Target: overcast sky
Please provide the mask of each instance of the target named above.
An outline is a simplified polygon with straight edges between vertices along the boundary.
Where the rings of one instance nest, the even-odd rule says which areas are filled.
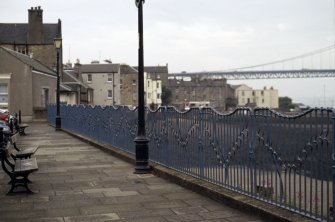
[[[145,65],[164,65],[168,63],[170,73],[185,71],[205,71],[224,70],[232,68],[254,65],[299,55],[334,44],[335,40],[335,17],[334,0],[147,0],[144,6],[144,41]],[[80,59],[81,63],[88,63],[92,60],[112,59],[113,62],[137,65],[138,34],[137,27],[137,9],[135,5],[135,0],[82,0],[78,1],[62,0],[53,1],[39,0],[0,0],[0,23],[28,23],[28,8],[42,6],[44,23],[56,23],[59,17],[62,21],[64,62]],[[254,87],[273,86],[279,89],[280,96],[290,96],[297,102],[306,102],[313,106],[335,106],[335,78],[309,80],[304,79],[249,81],[245,82],[233,81],[234,84],[246,83]],[[311,63],[316,68],[335,68],[335,50],[307,61],[296,61],[296,63]]]

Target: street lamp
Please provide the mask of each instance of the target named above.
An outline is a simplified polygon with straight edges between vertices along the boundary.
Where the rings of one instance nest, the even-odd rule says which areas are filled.
[[[135,173],[139,174],[143,174],[150,173],[150,168],[148,164],[148,158],[149,154],[148,149],[148,144],[149,140],[146,136],[145,127],[145,115],[144,92],[144,64],[143,41],[143,8],[144,0],[135,0],[136,5],[138,9],[138,26],[139,38],[138,61],[138,128],[137,135],[134,141],[135,142],[136,164],[135,169]]]
[[[54,44],[57,51],[57,68],[56,66],[57,74],[57,84],[56,101],[56,107],[57,109],[56,114],[55,125],[55,129],[56,131],[61,130],[61,125],[60,108],[60,83],[59,66],[59,52],[61,48],[62,43],[62,39],[60,38],[55,38],[54,40]]]

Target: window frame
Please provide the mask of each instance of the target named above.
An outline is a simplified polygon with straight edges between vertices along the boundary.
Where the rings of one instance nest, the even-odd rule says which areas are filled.
[[[87,74],[87,82],[90,82],[88,83],[92,82],[92,78],[93,80],[92,75],[93,74]]]
[[[107,75],[107,82],[113,82],[113,78],[114,74],[110,73],[108,74]]]
[[[113,90],[108,89],[107,92],[107,97],[108,99],[112,99],[113,97]]]

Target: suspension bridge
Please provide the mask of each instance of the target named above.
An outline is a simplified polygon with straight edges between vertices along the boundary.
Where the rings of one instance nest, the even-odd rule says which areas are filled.
[[[214,79],[223,78],[230,80],[257,79],[267,79],[290,78],[310,78],[331,77],[335,77],[335,44],[329,46],[303,54],[297,56],[261,64],[236,68],[227,70],[217,71],[188,72],[176,73],[171,73],[170,76],[181,77],[191,77],[196,75],[201,76],[207,76]]]

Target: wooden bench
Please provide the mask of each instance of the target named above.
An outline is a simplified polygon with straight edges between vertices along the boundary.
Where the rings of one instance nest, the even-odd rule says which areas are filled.
[[[9,137],[9,141],[7,145],[8,149],[10,149],[10,153],[11,153],[13,158],[15,159],[18,158],[22,159],[23,158],[29,158],[37,151],[38,147],[38,146],[19,148],[17,144],[18,139],[20,135],[18,134],[20,133],[17,133]]]
[[[28,126],[29,128],[29,125],[27,124],[19,124],[17,120],[15,121],[14,122],[14,126],[16,130],[16,132],[17,132],[21,135],[26,135],[25,130]]]
[[[37,162],[36,158],[32,157],[27,159],[13,159],[12,156],[13,155],[10,151],[13,149],[8,149],[9,147],[7,143],[7,146],[1,148],[0,151],[1,164],[4,171],[10,178],[11,190],[7,193],[10,194],[19,193],[23,192],[28,193],[33,193],[29,188],[27,184],[31,182],[28,178],[29,174],[33,172],[38,170]],[[25,190],[16,192],[14,191],[16,187],[21,187],[25,188]]]
[[[17,118],[15,117],[14,117],[10,119],[10,123],[9,124],[12,131],[13,134],[14,132],[13,133],[14,128],[17,134],[18,133],[21,135],[26,135],[25,130],[25,129],[30,126],[27,124],[20,124]]]

